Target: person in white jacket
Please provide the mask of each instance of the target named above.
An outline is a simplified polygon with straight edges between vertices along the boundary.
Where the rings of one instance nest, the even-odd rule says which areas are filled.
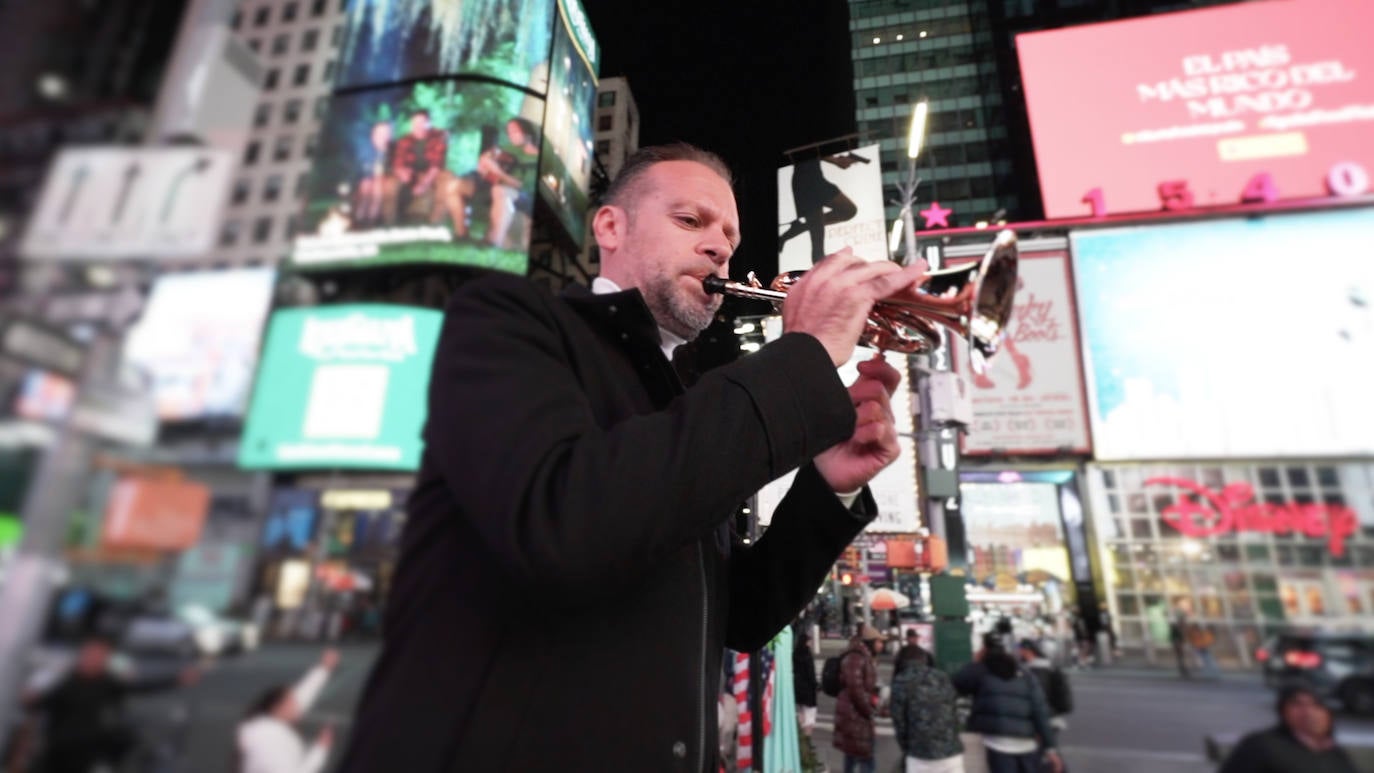
[[[324,768],[333,739],[332,727],[324,727],[317,736],[315,742],[307,747],[294,726],[311,706],[340,660],[337,650],[329,649],[324,652],[319,662],[296,685],[280,685],[270,688],[259,697],[237,730],[237,745],[240,773],[317,773]]]

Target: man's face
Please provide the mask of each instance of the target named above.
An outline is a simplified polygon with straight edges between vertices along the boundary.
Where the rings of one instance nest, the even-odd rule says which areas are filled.
[[[412,135],[418,138],[426,134],[430,126],[430,122],[428,116],[422,113],[419,113],[412,116],[410,123],[410,130]]]
[[[721,296],[705,294],[700,280],[709,275],[728,276],[728,262],[739,242],[739,218],[733,193],[726,181],[709,167],[693,161],[667,161],[652,165],[628,192],[623,228],[618,229],[609,243],[598,233],[603,255],[603,274],[625,289],[638,287],[660,326],[686,339],[693,339],[710,324],[722,301]]]
[[[102,642],[88,642],[82,646],[79,652],[76,669],[81,673],[87,675],[98,675],[106,671],[110,654],[110,647]]]
[[[390,124],[384,123],[379,123],[374,125],[371,134],[372,142],[375,148],[384,149],[391,140],[392,132]]]
[[[1307,693],[1299,693],[1286,704],[1283,711],[1284,724],[1295,732],[1320,738],[1327,737],[1332,731],[1332,713]]]

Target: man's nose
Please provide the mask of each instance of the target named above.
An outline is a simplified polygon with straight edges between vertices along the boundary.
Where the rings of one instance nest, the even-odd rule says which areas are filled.
[[[718,266],[726,264],[732,256],[733,251],[728,241],[722,236],[714,235],[703,242],[699,249],[702,253],[706,255]]]

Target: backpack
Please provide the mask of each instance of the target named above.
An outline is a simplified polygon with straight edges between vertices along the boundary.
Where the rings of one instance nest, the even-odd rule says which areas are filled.
[[[837,697],[843,688],[842,667],[842,661],[845,655],[854,653],[847,652],[828,658],[824,661],[821,674],[820,685],[821,691],[828,696]]]

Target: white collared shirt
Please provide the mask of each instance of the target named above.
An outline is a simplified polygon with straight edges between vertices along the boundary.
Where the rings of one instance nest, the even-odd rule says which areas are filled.
[[[659,326],[660,343],[662,352],[668,361],[672,361],[674,351],[677,347],[686,343],[685,339]],[[606,294],[622,292],[621,288],[613,281],[602,276],[598,276],[593,279],[590,290],[596,294]]]

